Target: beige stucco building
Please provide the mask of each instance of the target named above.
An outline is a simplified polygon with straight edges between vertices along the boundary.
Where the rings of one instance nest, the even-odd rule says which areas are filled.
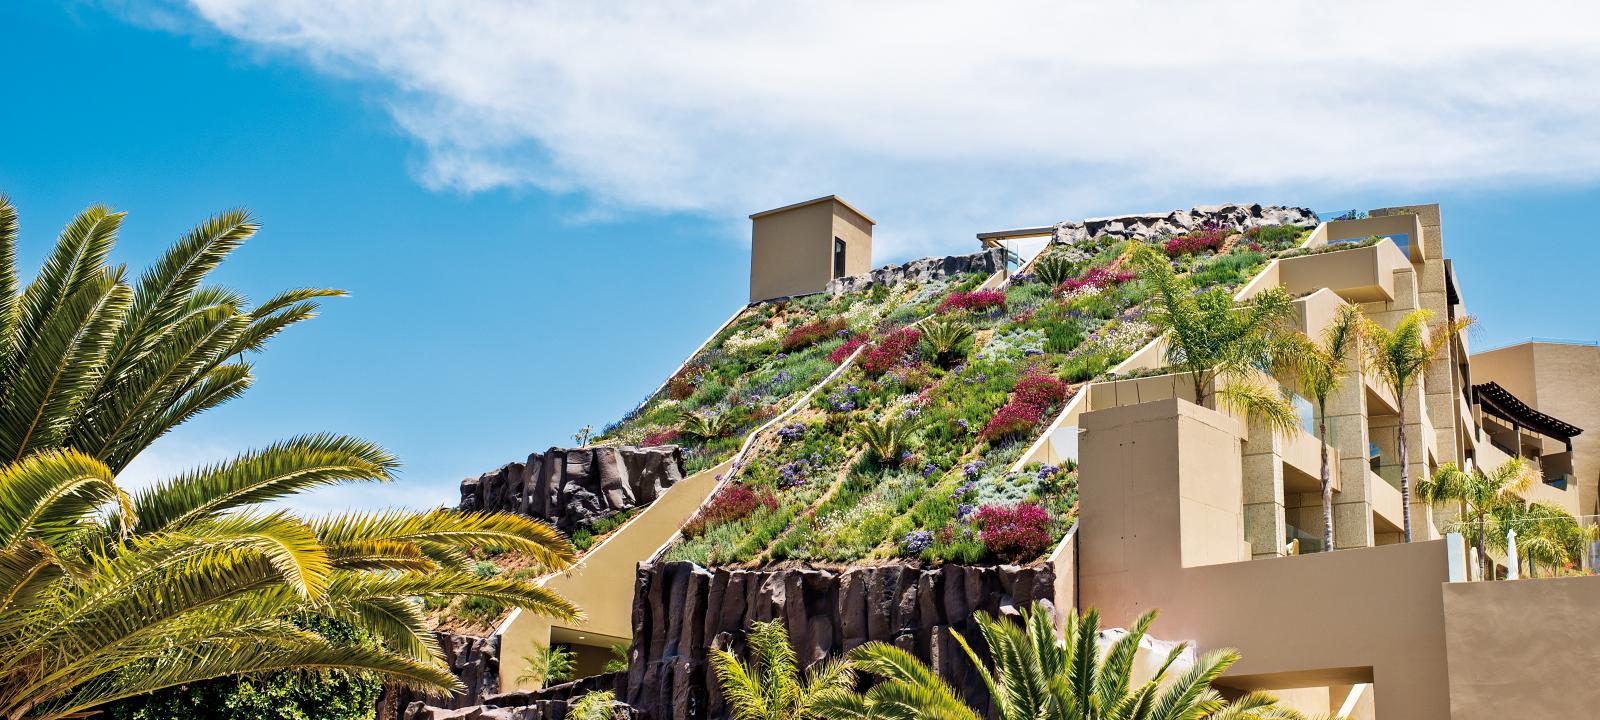
[[[1097,608],[1113,624],[1129,624],[1144,610],[1160,608],[1157,630],[1165,639],[1193,641],[1199,648],[1237,647],[1244,657],[1220,683],[1239,690],[1272,688],[1308,712],[1397,719],[1589,717],[1600,713],[1600,689],[1581,672],[1596,653],[1594,608],[1600,607],[1600,578],[1586,576],[1487,582],[1477,577],[1475,552],[1453,529],[1454,509],[1412,501],[1414,543],[1400,543],[1403,519],[1396,438],[1403,405],[1412,485],[1447,463],[1493,469],[1514,453],[1529,459],[1539,476],[1525,497],[1557,506],[1589,525],[1600,475],[1600,437],[1582,431],[1600,421],[1600,394],[1593,389],[1600,349],[1591,344],[1535,341],[1472,356],[1465,335],[1449,344],[1418,386],[1399,399],[1359,367],[1329,401],[1335,552],[1322,552],[1319,442],[1308,427],[1280,438],[1230,412],[1196,405],[1188,379],[1166,374],[1097,383],[1078,395],[1026,459],[1080,462],[1080,522],[1061,558],[1076,563],[1076,585],[1062,603]],[[1237,295],[1242,300],[1268,287],[1282,287],[1297,298],[1299,328],[1315,337],[1342,304],[1356,304],[1368,318],[1390,327],[1412,309],[1427,308],[1438,321],[1466,315],[1451,263],[1445,256],[1439,207],[1428,205],[1374,210],[1365,219],[1322,223],[1306,242],[1311,247],[1375,235],[1386,238],[1368,247],[1276,260]],[[1116,370],[1158,370],[1164,363],[1162,342],[1157,340]]]
[[[1323,552],[1319,439],[1307,428],[1276,436],[1236,413],[1196,404],[1188,378],[1157,372],[1166,364],[1164,340],[1153,341],[1112,371],[1136,376],[1082,387],[1018,462],[1079,463],[1079,522],[1047,560],[1057,566],[1056,607],[1098,607],[1107,626],[1127,625],[1148,608],[1162,611],[1154,631],[1161,639],[1192,641],[1199,650],[1236,647],[1244,656],[1218,684],[1237,691],[1271,689],[1306,712],[1395,720],[1600,717],[1600,688],[1586,673],[1600,651],[1600,578],[1585,576],[1590,557],[1568,577],[1486,582],[1474,551],[1453,526],[1455,510],[1412,500],[1414,542],[1403,543],[1398,428],[1407,430],[1407,473],[1413,485],[1447,463],[1492,468],[1519,454],[1540,472],[1526,498],[1555,505],[1589,524],[1600,500],[1600,345],[1536,340],[1474,355],[1463,334],[1448,344],[1420,382],[1399,398],[1355,362],[1328,404],[1329,452],[1334,498],[1334,551]],[[1311,249],[1379,235],[1378,243],[1275,260],[1236,294],[1241,301],[1273,286],[1295,296],[1298,329],[1316,336],[1346,304],[1389,328],[1413,310],[1428,309],[1437,323],[1468,314],[1446,247],[1438,205],[1375,209],[1359,219],[1323,222],[1304,241]],[[514,615],[500,628],[506,659],[552,641],[587,647],[597,659],[604,644],[628,636],[635,564],[656,552],[711,493],[719,466],[686,480],[563,573],[545,581],[590,611],[588,622],[559,628],[532,616]],[[818,292],[834,277],[870,270],[872,220],[835,196],[752,215],[751,301]],[[979,235],[980,242],[1007,245],[1043,235],[1043,227]],[[505,662],[501,679],[512,687],[516,663]],[[1497,557],[1496,574],[1511,570]]]

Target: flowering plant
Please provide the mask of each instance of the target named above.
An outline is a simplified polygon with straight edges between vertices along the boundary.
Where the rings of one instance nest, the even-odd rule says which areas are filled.
[[[946,297],[936,309],[940,314],[956,310],[969,310],[976,311],[1005,306],[1006,302],[1005,292],[997,290],[981,290],[969,292],[956,292]]]
[[[987,505],[979,509],[976,521],[981,530],[980,539],[991,553],[1004,560],[1017,561],[1032,559],[1050,547],[1052,541],[1050,516],[1044,508],[1034,503],[1020,503],[1015,505]]]
[[[673,428],[670,428],[646,435],[641,441],[641,445],[648,447],[669,444],[678,438],[679,434],[678,430]]]
[[[1170,238],[1164,243],[1164,249],[1169,256],[1175,257],[1180,255],[1217,250],[1222,246],[1229,234],[1229,230],[1212,223],[1207,223],[1199,229]]]
[[[864,372],[873,375],[879,375],[904,362],[920,342],[921,334],[916,328],[899,328],[887,334],[881,338],[863,354],[860,364]]]
[[[790,331],[779,344],[784,351],[791,351],[805,347],[834,335],[848,328],[845,319],[836,317],[825,320],[821,320],[801,325]]]
[[[712,498],[697,515],[684,525],[682,532],[687,537],[695,537],[701,535],[708,528],[744,518],[759,510],[774,510],[777,506],[777,500],[769,494],[759,493],[747,486],[740,484],[734,484],[725,487]]]
[[[868,336],[864,334],[857,334],[850,337],[841,345],[828,355],[828,360],[836,365],[841,364],[853,354],[857,349],[866,344],[868,340]]]
[[[1113,271],[1103,267],[1095,267],[1086,272],[1083,276],[1076,278],[1069,278],[1056,287],[1061,294],[1068,294],[1089,289],[1098,290],[1123,284],[1132,280],[1136,277],[1136,273],[1126,270],[1119,270]]]
[[[1015,398],[995,412],[982,431],[981,437],[986,440],[994,440],[1002,437],[1021,434],[1033,429],[1044,415],[1044,409],[1037,405],[1021,401]]]
[[[1055,377],[1037,372],[1032,372],[1020,379],[1013,388],[1012,397],[1016,401],[1042,408],[1051,407],[1067,399],[1068,385]]]

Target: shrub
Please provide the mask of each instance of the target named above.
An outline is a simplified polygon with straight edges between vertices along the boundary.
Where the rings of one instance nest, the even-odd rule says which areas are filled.
[[[701,365],[691,365],[682,369],[669,380],[667,386],[667,395],[670,399],[679,401],[687,399],[694,393],[699,377],[706,369]]]
[[[1017,562],[1034,559],[1052,545],[1051,519],[1045,508],[1033,503],[1021,503],[1016,505],[987,505],[979,509],[976,521],[981,530],[980,537],[986,548],[992,553],[1003,560]]]
[[[966,354],[967,346],[974,336],[974,332],[970,326],[958,320],[943,318],[923,324],[923,341],[928,347],[933,361],[941,367],[948,367]]]
[[[912,440],[911,436],[915,428],[915,421],[913,417],[891,415],[878,422],[862,422],[853,429],[853,437],[866,447],[870,455],[878,462],[885,465],[898,465],[904,458],[904,454],[909,450]]]
[[[1019,380],[1013,391],[1013,401],[1044,408],[1048,408],[1060,403],[1066,399],[1068,389],[1066,384],[1055,377],[1039,373],[1030,373]]]
[[[1300,227],[1292,225],[1257,226],[1246,231],[1245,236],[1265,249],[1274,251],[1287,249],[1295,246],[1300,240],[1305,231]]]
[[[1038,424],[1044,413],[1044,407],[1023,402],[1014,399],[996,411],[982,431],[981,437],[986,440],[993,440],[1004,437],[1021,434],[1030,431]]]
[[[1063,354],[1069,353],[1080,345],[1085,337],[1081,324],[1073,319],[1060,322],[1053,322],[1045,326],[1044,330],[1046,338],[1045,350],[1050,353]]]
[[[537,647],[527,659],[524,671],[517,679],[519,683],[528,682],[539,685],[547,685],[561,682],[571,679],[575,666],[574,653],[569,649],[556,645]]]
[[[827,359],[836,365],[843,363],[851,355],[859,348],[867,343],[869,337],[864,334],[856,334],[847,339],[844,343],[837,348],[828,355]]]
[[[684,419],[681,433],[685,435],[703,440],[711,440],[723,436],[729,429],[729,422],[725,415],[714,413],[701,414],[697,413],[688,413]]]
[[[642,446],[649,447],[670,444],[678,438],[680,433],[677,429],[669,428],[646,435],[641,441]]]
[[[1266,262],[1266,256],[1261,253],[1247,250],[1243,252],[1233,252],[1216,258],[1191,273],[1190,281],[1195,287],[1230,286],[1242,283],[1254,275],[1258,267]]]
[[[1040,259],[1032,268],[1038,281],[1048,286],[1057,286],[1074,275],[1078,265],[1062,255],[1056,255]]]
[[[702,534],[709,528],[745,518],[759,510],[776,510],[777,500],[770,495],[758,492],[743,484],[730,484],[717,493],[681,530],[685,537],[696,537]]]
[[[1075,383],[1091,380],[1108,370],[1112,364],[1111,359],[1103,353],[1097,352],[1090,352],[1071,358],[1066,364],[1063,373],[1067,381]]]
[[[863,371],[871,375],[879,375],[894,367],[903,363],[920,342],[921,332],[914,328],[899,328],[882,337],[862,355],[860,365]]]
[[[842,318],[835,317],[826,320],[822,320],[804,324],[790,331],[781,341],[780,346],[786,352],[802,348],[831,337],[838,333],[847,329],[847,322]]]
[[[103,707],[94,717],[112,720],[369,720],[383,687],[382,676],[339,670],[285,671],[228,677],[189,683],[122,700]],[[316,616],[302,616],[293,620],[295,625],[342,643],[369,643],[373,640],[362,631]]]
[[[946,297],[937,308],[936,312],[943,313],[961,310],[978,311],[1005,307],[1006,301],[1004,292],[996,290],[984,290],[967,292],[955,292]]]
[[[1058,291],[1064,294],[1078,291],[1088,288],[1103,289],[1123,284],[1136,278],[1136,273],[1125,270],[1112,271],[1104,267],[1095,267],[1086,272],[1083,276],[1064,280],[1057,287]]]
[[[1207,251],[1214,251],[1220,248],[1230,233],[1228,229],[1208,223],[1201,228],[1188,233],[1170,238],[1164,243],[1164,248],[1167,254],[1173,257]]]

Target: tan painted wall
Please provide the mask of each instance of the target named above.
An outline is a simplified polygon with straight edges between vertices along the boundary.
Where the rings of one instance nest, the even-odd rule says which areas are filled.
[[[540,583],[578,605],[588,615],[585,622],[559,624],[570,630],[612,638],[626,639],[632,637],[632,606],[637,564],[647,559],[676,533],[681,526],[705,501],[716,485],[718,476],[727,471],[731,460],[684,479],[581,558],[576,566],[563,573],[543,579]],[[549,645],[555,624],[546,618],[517,610],[501,627],[501,687],[507,690],[520,687],[516,680],[535,647]],[[602,639],[599,644],[604,648],[610,641]]]
[[[1395,297],[1394,270],[1409,267],[1409,261],[1392,240],[1386,239],[1371,246],[1282,259],[1278,267],[1279,285],[1292,295],[1297,296],[1325,288],[1330,289],[1347,299],[1356,302],[1390,301]]]
[[[828,198],[767,214],[752,217],[752,236],[750,301],[821,292],[832,278],[833,239],[837,237],[846,241],[846,275],[866,273],[872,269],[871,222],[837,200]]]
[[[1450,702],[1453,720],[1504,720],[1512,718],[1592,718],[1600,714],[1600,684],[1593,679],[1593,669],[1600,666],[1600,614],[1600,577],[1572,577],[1504,582],[1452,583],[1443,587],[1443,605],[1446,621]]]
[[[1160,638],[1194,640],[1202,650],[1237,646],[1245,656],[1224,681],[1241,688],[1299,688],[1374,681],[1377,717],[1417,719],[1448,718],[1441,585],[1450,578],[1450,556],[1443,541],[1251,561],[1243,541],[1239,425],[1231,418],[1177,399],[1082,414],[1078,594],[1080,606],[1099,608],[1109,625],[1127,625],[1142,611],[1157,607],[1163,612],[1153,631]]]

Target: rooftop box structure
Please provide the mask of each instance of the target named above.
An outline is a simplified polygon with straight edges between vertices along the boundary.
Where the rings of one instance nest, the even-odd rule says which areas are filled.
[[[807,201],[753,214],[750,291],[749,300],[753,302],[819,292],[834,278],[870,272],[872,267],[871,243],[874,220],[834,194]]]

